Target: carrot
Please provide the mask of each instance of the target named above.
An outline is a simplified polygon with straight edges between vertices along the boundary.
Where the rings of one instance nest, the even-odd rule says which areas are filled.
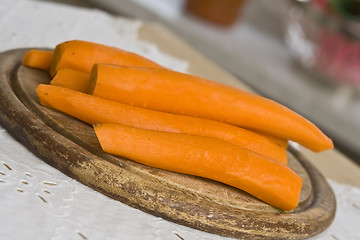
[[[40,84],[36,90],[40,103],[46,106],[65,113],[90,124],[103,123],[117,123],[145,129],[205,136],[214,138],[229,142],[285,164],[287,163],[287,158],[286,149],[277,145],[266,137],[238,127],[217,121],[167,113],[136,107],[97,97],[62,87]]]
[[[198,176],[218,181],[243,190],[263,201],[275,207],[285,210],[291,210],[295,208],[298,203],[302,185],[302,179],[286,165],[270,160],[263,158],[258,155],[232,144],[226,142],[211,138],[178,133],[173,133],[142,129],[116,124],[107,123],[94,125],[94,129],[101,146],[104,151],[114,155],[118,155],[148,166],[181,173]]]
[[[286,139],[285,139],[278,137],[275,136],[270,134],[258,131],[255,131],[255,133],[262,135],[267,138],[271,140],[278,145],[284,148],[287,148],[289,144],[288,140]]]
[[[85,73],[73,69],[67,68],[62,68],[64,69],[59,69],[59,70],[50,83],[52,85],[60,86],[72,89],[78,91],[83,92],[87,92],[89,84],[89,75]]]
[[[50,69],[50,73],[53,78],[59,69],[64,68],[70,68],[84,72],[89,73],[93,64],[97,62],[115,64],[129,66],[162,67],[154,62],[146,58],[134,53],[126,51],[121,49],[100,44],[91,42],[76,40],[72,40],[61,43],[57,45],[54,51],[54,55],[53,62]]]
[[[303,117],[282,105],[271,100],[239,89],[187,74],[173,71],[163,68],[151,68],[127,67],[104,64],[95,64],[90,75],[90,94],[133,105],[166,112],[201,117],[221,121],[252,130],[259,131],[285,139],[294,141],[316,152],[333,148],[332,140],[312,123]]]
[[[46,50],[32,49],[28,51],[27,51],[24,56],[22,60],[22,64],[29,67],[36,68],[42,70],[49,71],[51,64],[53,56],[53,51],[51,50]]]

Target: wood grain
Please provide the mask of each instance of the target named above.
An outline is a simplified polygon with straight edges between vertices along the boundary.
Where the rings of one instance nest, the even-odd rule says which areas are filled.
[[[22,66],[21,61],[23,55],[27,49],[14,49],[0,54],[0,114],[0,123],[10,134],[42,160],[69,176],[90,187],[112,198],[156,216],[197,229],[220,235],[236,238],[267,239],[301,239],[316,235],[326,229],[333,220],[336,208],[336,203],[334,194],[324,178],[314,166],[298,152],[290,147],[289,154],[289,164],[303,179],[303,186],[298,207],[293,211],[285,212],[272,207],[242,191],[217,182],[201,178],[148,167],[124,158],[111,156],[102,151],[91,126],[63,114],[41,106],[38,102],[34,88],[40,83],[47,83],[51,80],[47,73]]]

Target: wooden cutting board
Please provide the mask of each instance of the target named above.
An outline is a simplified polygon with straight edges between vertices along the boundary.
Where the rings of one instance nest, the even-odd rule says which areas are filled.
[[[35,90],[38,83],[49,83],[51,77],[45,72],[21,66],[21,60],[27,49],[15,49],[0,54],[0,124],[16,139],[41,159],[60,171],[86,185],[114,199],[156,216],[197,229],[212,233],[235,238],[266,239],[301,239],[316,235],[326,229],[332,221],[335,215],[336,205],[334,194],[324,178],[316,168],[298,152],[290,147],[288,155],[290,167],[303,178],[303,186],[298,207],[293,211],[285,212],[272,207],[238,189],[213,181],[197,177],[166,171],[145,166],[124,158],[113,156],[102,152],[92,127],[71,117],[39,105]]]

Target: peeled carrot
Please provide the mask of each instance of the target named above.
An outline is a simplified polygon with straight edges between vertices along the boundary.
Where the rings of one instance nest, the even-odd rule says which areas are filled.
[[[57,45],[54,51],[54,56],[50,71],[51,76],[55,76],[58,70],[62,68],[70,68],[84,72],[89,73],[94,63],[106,63],[130,66],[159,67],[162,67],[154,62],[146,58],[135,53],[129,52],[121,49],[100,44],[96,43],[78,40],[73,40],[61,43]]]
[[[60,86],[72,89],[78,91],[83,92],[87,92],[89,85],[89,75],[85,73],[72,69],[66,68],[62,68],[64,69],[59,69],[59,70],[50,83],[52,85]]]
[[[332,140],[312,123],[303,117],[282,105],[271,100],[239,89],[187,74],[173,71],[163,68],[151,68],[127,67],[104,64],[95,64],[90,75],[90,94],[133,105],[161,111],[193,116],[221,121],[245,128],[262,132],[282,138],[294,141],[316,152],[333,148]]]
[[[116,124],[107,123],[94,125],[94,129],[103,150],[111,154],[122,156],[145,165],[166,170],[198,176],[218,181],[243,190],[263,201],[275,207],[285,210],[291,210],[295,208],[298,203],[302,185],[302,179],[286,165],[270,160],[262,158],[258,155],[232,144],[226,142],[211,138],[178,133],[173,133],[142,129]]]
[[[36,89],[39,100],[42,105],[58,110],[90,124],[103,123],[116,123],[146,129],[170,132],[183,133],[210,137],[226,141],[285,164],[287,163],[287,158],[286,149],[278,145],[262,135],[228,124],[216,121],[198,118],[155,111],[116,102],[86,94],[66,88],[55,86],[40,84]]]
[[[53,51],[51,50],[46,50],[32,49],[28,51],[27,51],[24,56],[22,60],[22,64],[29,67],[36,68],[42,70],[49,71],[52,61],[53,55]]]
[[[254,132],[264,136],[265,137],[271,140],[278,145],[284,148],[287,148],[289,144],[288,140],[286,139],[285,139],[278,137],[275,136],[270,134],[258,131],[256,131]]]

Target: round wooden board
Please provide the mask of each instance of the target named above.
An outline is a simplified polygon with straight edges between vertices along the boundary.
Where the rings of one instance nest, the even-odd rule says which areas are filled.
[[[21,66],[21,60],[24,54],[29,49],[15,49],[0,54],[0,124],[16,139],[36,155],[47,163],[80,182],[112,198],[156,216],[197,229],[212,233],[235,238],[268,239],[304,239],[315,235],[326,229],[331,223],[335,215],[336,205],[334,194],[325,179],[313,165],[294,149],[289,149],[289,166],[303,178],[303,186],[298,207],[293,211],[285,212],[270,206],[240,190],[214,181],[197,177],[166,171],[145,166],[124,158],[112,156],[102,151],[91,126],[63,114],[44,107],[39,104],[35,90],[36,86],[40,83],[49,83],[50,79],[49,75],[45,72]]]

